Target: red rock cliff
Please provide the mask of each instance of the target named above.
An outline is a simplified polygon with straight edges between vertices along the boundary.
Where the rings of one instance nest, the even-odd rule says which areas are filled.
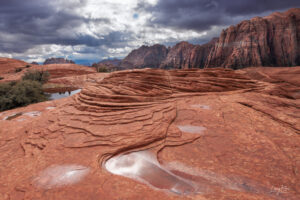
[[[166,58],[168,51],[168,50],[165,46],[158,44],[157,44],[153,46],[143,46],[138,49],[134,50],[124,59],[123,60],[121,64],[121,68],[129,69],[132,68],[143,68],[147,67],[154,68],[158,68],[161,62]]]
[[[276,12],[266,17],[256,17],[250,20],[245,20],[235,26],[231,26],[222,32],[219,38],[215,38],[207,44],[201,45],[194,45],[187,42],[180,42],[168,50],[162,45],[155,45],[150,47],[144,46],[131,52],[123,61],[121,65],[124,68],[142,68],[146,67],[157,68],[197,68],[224,67],[238,69],[250,66],[295,66],[300,65],[300,8],[295,8],[283,13]]]
[[[241,68],[249,66],[295,66],[300,64],[300,8],[295,8],[283,13],[276,12],[264,18],[258,17],[252,18],[254,19],[244,21],[235,26],[231,26],[227,29],[222,31],[219,40],[212,49],[204,67],[216,67]]]
[[[194,45],[187,42],[181,42],[171,48],[166,58],[162,63],[160,67],[163,68],[181,68],[185,69],[192,68],[203,68],[210,51],[214,46],[217,40],[217,38],[212,39],[209,43],[202,45]]]

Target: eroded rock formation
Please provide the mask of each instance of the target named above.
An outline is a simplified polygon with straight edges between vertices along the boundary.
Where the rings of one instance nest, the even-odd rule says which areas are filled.
[[[45,65],[50,64],[75,64],[75,63],[74,61],[62,58],[49,58],[45,60],[43,64]]]
[[[0,113],[0,191],[0,199],[169,199],[299,199],[300,190],[299,185],[300,154],[299,143],[299,96],[300,86],[296,79],[290,78],[299,72],[299,66],[288,70],[279,67],[274,73],[254,72],[250,69],[234,71],[226,69],[182,70],[167,71],[150,69],[115,72],[105,76],[101,74],[83,75],[89,77],[80,93],[65,99],[31,105],[26,107]],[[139,151],[145,151],[154,158],[146,156]],[[134,165],[134,171],[125,171]],[[34,111],[40,115],[28,115]],[[294,98],[286,97],[282,92]],[[119,176],[125,173],[127,177]]]
[[[295,9],[290,9],[289,11],[282,13],[277,12],[263,18],[259,17],[244,21],[235,26],[231,26],[222,32],[217,43],[210,53],[206,63],[206,67],[227,67],[237,69],[249,66],[295,66],[300,65],[300,8]]]
[[[163,68],[173,68],[180,69],[180,68],[184,69],[195,68],[204,68],[207,58],[211,49],[215,44],[218,39],[214,38],[213,40],[206,44],[202,45],[194,45],[187,42],[183,42],[179,43],[170,49],[166,58],[161,64],[160,67]]]
[[[219,38],[214,39],[208,43],[203,45],[195,45],[184,42],[178,43],[167,51],[165,47],[157,45],[150,47],[142,47],[132,52],[126,57],[121,65],[124,68],[143,68],[147,67],[156,68],[181,68],[185,69],[190,68],[200,68],[223,67],[235,69],[239,69],[251,66],[296,66],[300,65],[300,8],[295,8],[283,13],[276,12],[266,17],[256,17],[250,20],[246,20],[236,25],[222,31]]]
[[[121,67],[124,69],[143,68],[149,67],[150,68],[159,68],[160,65],[162,61],[166,58],[168,51],[166,47],[162,45],[156,44],[157,45],[149,46],[143,46],[138,49],[132,51],[127,57],[123,59],[121,63]]]

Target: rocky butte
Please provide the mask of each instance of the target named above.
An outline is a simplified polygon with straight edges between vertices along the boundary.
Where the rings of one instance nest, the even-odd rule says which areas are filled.
[[[300,198],[300,67],[256,67],[234,70],[228,67],[233,54],[241,56],[239,60],[248,59],[234,46],[226,46],[227,42],[219,48],[220,38],[206,45],[194,46],[187,43],[181,43],[170,49],[160,45],[145,47],[131,54],[123,63],[131,68],[149,66],[167,68],[173,65],[180,69],[167,70],[159,69],[133,69],[108,73],[96,73],[95,69],[72,64],[56,64],[32,66],[28,69],[47,69],[51,74],[49,83],[75,86],[83,89],[79,93],[66,98],[34,104],[0,113],[0,199],[7,200],[34,199],[54,199],[77,200],[90,199],[121,200],[152,199],[175,200],[296,200]],[[19,80],[26,69],[27,62],[2,58],[0,62],[2,81]],[[189,69],[197,63],[220,62],[219,59],[213,59],[216,51],[221,52],[221,60],[226,60],[226,66],[219,68]],[[282,14],[277,14],[260,20],[271,20],[288,16],[298,9]],[[293,60],[294,55],[291,50],[288,57],[282,55],[282,59]],[[287,41],[283,38],[280,43],[284,48]],[[227,41],[236,41],[232,34]],[[159,59],[153,62],[153,58],[159,55]],[[284,36],[291,39],[288,31]],[[23,68],[17,73],[16,68]]]
[[[74,61],[62,58],[49,58],[45,60],[43,64],[45,65],[50,64],[75,64],[75,63]]]
[[[256,17],[250,20],[246,20],[236,25],[223,30],[219,38],[212,39],[209,43],[201,45],[194,45],[187,42],[181,42],[168,49],[162,45],[145,46],[133,51],[125,58],[121,64],[122,69],[130,67],[139,68],[149,67],[154,68],[181,68],[185,69],[192,68],[199,68],[222,67],[237,69],[253,66],[296,66],[300,65],[300,8],[294,8],[282,13],[278,12],[272,14],[266,17]]]

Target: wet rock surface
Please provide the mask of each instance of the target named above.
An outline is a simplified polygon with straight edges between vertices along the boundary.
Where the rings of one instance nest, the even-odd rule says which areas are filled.
[[[222,69],[188,70],[174,70],[170,71],[147,69],[116,72],[104,76],[100,74],[83,75],[78,78],[69,78],[64,80],[79,84],[85,82],[81,92],[71,97],[32,105],[0,113],[0,199],[225,199],[299,199],[300,161],[299,97],[287,98],[300,90],[297,80],[292,78],[300,67],[296,67],[287,72],[283,67],[269,74],[273,81],[266,79],[249,69],[238,71]],[[7,120],[2,119],[17,113],[31,113]]]

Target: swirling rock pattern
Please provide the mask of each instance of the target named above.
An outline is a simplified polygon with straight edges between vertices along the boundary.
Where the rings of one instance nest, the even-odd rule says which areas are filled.
[[[68,98],[31,105],[27,107],[0,113],[0,177],[0,199],[172,199],[220,199],[224,198],[243,199],[297,199],[299,195],[299,157],[300,153],[299,122],[298,114],[299,102],[297,98],[287,98],[283,95],[281,85],[284,80],[295,82],[288,78],[288,71],[280,83],[265,81],[249,71],[233,71],[228,69],[174,70],[169,71],[149,69],[115,72],[108,75],[96,74],[89,77],[80,93]],[[110,159],[144,150],[155,157],[155,165],[147,161],[141,169],[147,169],[142,178],[150,184],[159,188],[166,188],[172,192],[158,190],[135,180],[109,173],[103,166]],[[83,166],[90,171],[77,181],[65,181],[73,171],[64,170],[60,173],[50,166]],[[1,120],[15,113],[28,113],[36,110],[42,114],[33,117],[21,116],[8,120]],[[289,92],[298,92],[300,87],[295,83],[284,88],[294,87]],[[290,72],[291,78],[299,68],[294,68]],[[129,167],[126,160],[120,164]],[[159,174],[149,175],[149,170]],[[54,181],[56,186],[47,186]],[[43,174],[50,168],[51,173]]]

